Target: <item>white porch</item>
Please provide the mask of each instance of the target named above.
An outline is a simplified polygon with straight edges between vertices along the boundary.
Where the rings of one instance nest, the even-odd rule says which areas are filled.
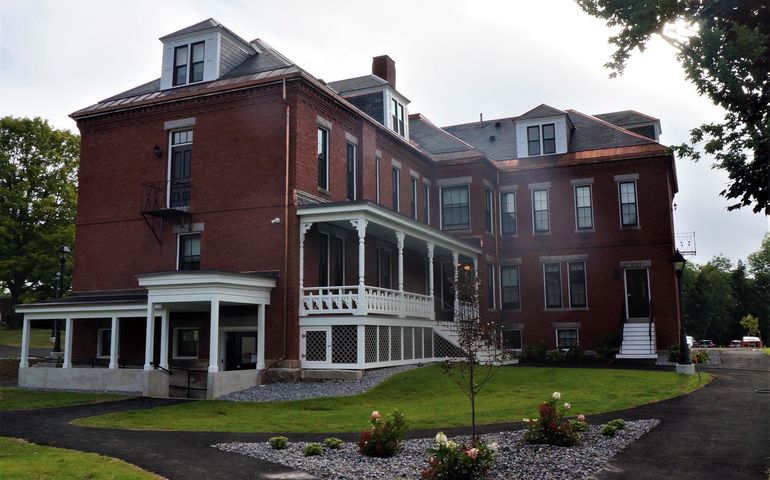
[[[457,270],[461,263],[471,264],[478,270],[477,257],[482,250],[459,239],[368,202],[346,202],[335,204],[318,204],[299,208],[300,231],[299,240],[299,293],[300,357],[304,369],[365,369],[429,361],[455,353],[450,339],[433,332],[442,304],[450,312],[448,320],[460,309],[453,294],[447,306],[446,278],[437,278],[435,271],[444,272],[443,265],[437,265],[441,260],[447,265],[451,283],[457,279]],[[355,267],[355,281],[336,285],[331,276],[327,285],[309,286],[305,274],[307,268],[306,241],[311,230],[317,235],[334,235],[354,241],[356,260],[346,261],[344,267]],[[396,260],[392,284],[383,280],[381,249]],[[312,258],[316,260],[325,253],[319,251]],[[330,263],[331,253],[326,253],[326,263]],[[411,281],[412,292],[407,286],[407,276]],[[405,265],[407,255],[411,263]]]

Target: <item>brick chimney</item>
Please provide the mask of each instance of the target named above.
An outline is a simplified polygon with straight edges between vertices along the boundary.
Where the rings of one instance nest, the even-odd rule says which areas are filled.
[[[386,81],[395,89],[396,87],[396,75],[395,62],[387,55],[380,55],[382,56],[373,57],[372,68],[372,74],[377,76]]]

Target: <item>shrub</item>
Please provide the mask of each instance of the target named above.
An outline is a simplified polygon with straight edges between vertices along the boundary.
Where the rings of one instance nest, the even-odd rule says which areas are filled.
[[[525,441],[529,443],[542,444],[546,444],[558,446],[571,446],[576,444],[579,438],[579,434],[573,430],[570,422],[563,419],[564,413],[572,407],[568,402],[561,405],[557,405],[562,395],[558,392],[554,392],[551,399],[549,401],[541,403],[539,407],[539,419],[523,419],[527,430],[524,436]]]
[[[625,423],[624,419],[620,418],[608,422],[608,425],[611,425],[617,429],[621,429],[625,428]]]
[[[307,445],[303,450],[304,456],[317,456],[323,454],[323,448],[321,444],[317,443],[311,443]]]
[[[567,354],[559,349],[554,349],[546,351],[546,359],[551,362],[555,363],[559,363],[564,362],[567,358]]]
[[[615,436],[617,429],[618,428],[614,426],[609,424],[607,424],[602,428],[602,433],[604,436],[613,437]]]
[[[325,446],[329,449],[338,449],[342,447],[343,442],[341,439],[333,437],[328,437],[330,438],[325,438],[323,442]]]
[[[597,348],[596,352],[599,358],[605,361],[609,362],[615,359],[615,355],[620,352],[619,351],[618,347],[613,345],[606,344],[602,344],[601,346]]]
[[[693,363],[698,364],[703,364],[709,362],[709,357],[708,353],[704,350],[700,350],[696,351],[693,351],[691,357]]]
[[[491,468],[494,462],[495,452],[497,448],[496,444],[487,445],[481,441],[477,441],[468,446],[464,444],[459,445],[449,440],[441,431],[436,437],[437,448],[429,448],[426,452],[430,455],[429,466],[420,471],[422,478],[428,480],[475,480],[482,479]]]
[[[677,362],[679,361],[680,349],[679,345],[673,345],[669,347],[669,357],[668,357],[670,362]]]
[[[585,416],[581,414],[575,419],[571,419],[569,422],[570,426],[574,432],[584,432],[587,430],[588,424],[585,419]]]
[[[523,347],[522,352],[522,357],[527,360],[534,361],[545,361],[548,350],[546,346],[541,344],[536,345],[527,345]]]
[[[288,438],[283,436],[275,436],[277,437],[272,437],[268,439],[269,445],[274,449],[278,450],[285,449],[288,444]]]
[[[368,456],[386,458],[394,455],[400,450],[400,444],[403,439],[406,432],[406,424],[404,420],[403,412],[394,409],[387,417],[385,421],[381,421],[381,417],[378,411],[373,411],[370,420],[370,426],[359,434],[358,446],[360,453]]]
[[[571,347],[566,353],[567,360],[572,361],[578,362],[582,361],[585,355],[585,349],[578,345],[574,347]]]

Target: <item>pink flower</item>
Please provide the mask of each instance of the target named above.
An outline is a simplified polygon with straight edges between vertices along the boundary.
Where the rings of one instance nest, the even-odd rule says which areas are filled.
[[[587,418],[582,414],[581,414],[577,416],[577,420],[581,422],[585,422],[585,418]]]
[[[377,411],[373,411],[371,414],[371,420],[376,422],[377,421],[379,420],[381,416],[379,412]]]
[[[467,451],[466,453],[468,457],[475,460],[477,458],[478,454],[479,453],[477,448],[472,448],[468,450]]]

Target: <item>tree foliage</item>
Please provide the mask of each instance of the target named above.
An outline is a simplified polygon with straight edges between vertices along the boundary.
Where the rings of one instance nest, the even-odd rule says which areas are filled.
[[[9,292],[15,304],[49,297],[53,295],[55,273],[58,269],[58,245],[73,245],[76,204],[76,185],[80,148],[79,137],[71,132],[52,128],[47,121],[39,118],[30,119],[7,116],[0,119],[0,290]]]
[[[748,336],[759,336],[759,326],[758,319],[750,314],[749,314],[740,319],[740,324],[746,331]]]
[[[729,210],[753,205],[753,212],[770,214],[770,4],[765,0],[654,0],[638,1],[616,0],[576,0],[579,6],[590,15],[604,19],[610,27],[619,28],[619,33],[608,40],[617,48],[606,66],[611,70],[611,78],[622,73],[628,60],[636,49],[642,51],[654,35],[660,36],[675,48],[687,79],[695,85],[697,91],[725,110],[723,122],[703,124],[690,131],[690,143],[674,147],[680,155],[697,160],[701,157],[698,146],[715,159],[714,167],[725,170],[730,180],[726,189],[720,193],[732,202]]]

